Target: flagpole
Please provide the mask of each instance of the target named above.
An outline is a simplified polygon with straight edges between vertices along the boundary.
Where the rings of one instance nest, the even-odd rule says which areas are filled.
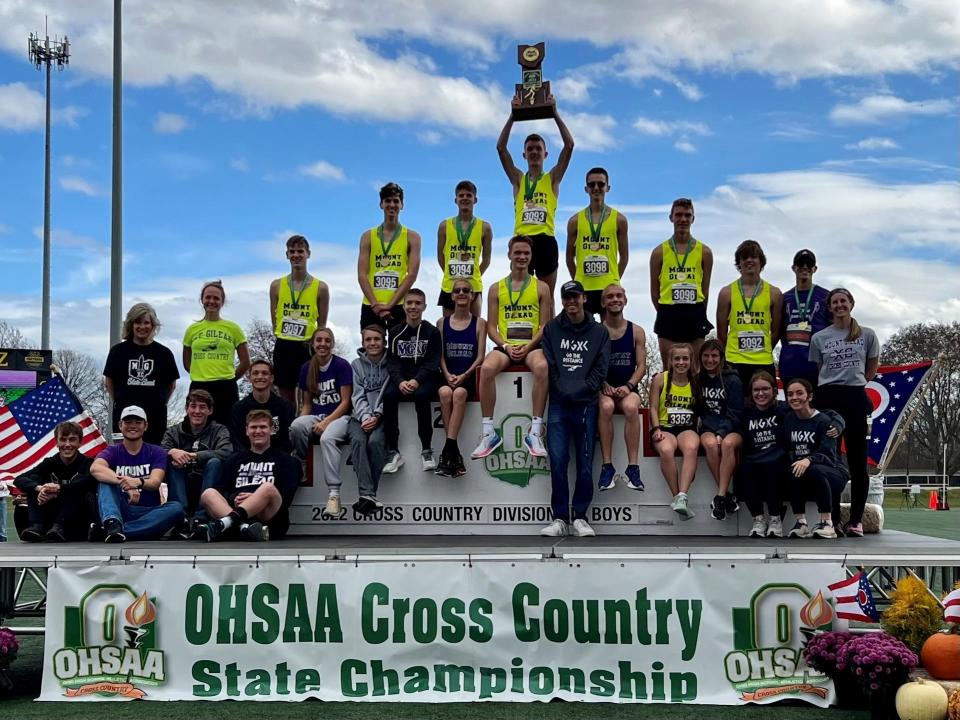
[[[897,434],[892,445],[887,446],[878,464],[878,474],[883,475],[889,462],[893,458],[918,411],[922,400],[928,393],[933,381],[942,368],[943,352],[932,362],[930,370],[923,380],[923,385],[918,396],[914,398],[914,403],[909,414],[904,421],[900,423],[897,429]]]

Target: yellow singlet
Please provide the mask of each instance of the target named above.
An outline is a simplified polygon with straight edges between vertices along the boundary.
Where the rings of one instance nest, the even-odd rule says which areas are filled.
[[[688,246],[689,254],[683,253],[680,258],[673,249],[670,238],[662,243],[662,265],[659,278],[660,296],[658,302],[662,305],[695,304],[704,303],[703,284],[703,244],[691,237],[692,246]]]
[[[576,268],[575,279],[581,283],[585,290],[601,290],[611,284],[620,282],[618,267],[617,220],[618,213],[614,208],[604,207],[602,219],[599,226],[596,236],[591,229],[589,207],[577,214],[577,233],[575,245]],[[600,222],[600,216],[593,219]]]
[[[771,338],[772,328],[772,319],[770,285],[761,279],[761,286],[751,303],[749,311],[738,280],[730,284],[730,310],[725,355],[727,362],[754,365],[771,365],[773,361]]]
[[[692,392],[692,386],[688,380],[686,385],[681,386],[673,384],[670,388],[670,393],[668,398],[667,391],[669,376],[669,371],[664,371],[662,375],[662,384],[659,401],[658,416],[660,426],[666,428],[694,428],[694,400]]]
[[[529,200],[526,199],[526,183],[530,180],[527,174],[522,177],[515,200],[515,223],[514,234],[531,236],[540,234],[555,236],[554,218],[558,199],[553,191],[551,174],[544,172],[540,176],[532,189],[532,194]]]
[[[511,291],[511,276],[507,277],[498,282],[498,296],[499,314],[497,327],[501,336],[507,344],[520,345],[528,343],[538,331],[540,326],[539,310],[538,283],[537,279],[528,275],[524,286],[518,291]]]
[[[456,227],[457,216],[446,219],[446,236],[443,255],[444,261],[444,273],[442,281],[441,290],[448,293],[452,291],[454,279],[468,279],[474,292],[479,292],[483,289],[480,271],[480,264],[482,253],[482,240],[483,220],[475,217],[473,226],[469,233],[466,246],[461,246]],[[465,234],[470,227],[469,223],[461,229]]]
[[[295,341],[303,341],[308,340],[316,329],[318,317],[317,296],[319,282],[318,278],[313,278],[294,295],[289,275],[280,278],[278,298],[274,320],[274,333],[277,338]]]
[[[391,237],[381,237],[380,227],[370,229],[370,259],[367,276],[378,302],[388,303],[408,272],[408,232],[406,227],[400,226],[399,231],[391,245]],[[370,301],[364,295],[363,304],[370,305]]]

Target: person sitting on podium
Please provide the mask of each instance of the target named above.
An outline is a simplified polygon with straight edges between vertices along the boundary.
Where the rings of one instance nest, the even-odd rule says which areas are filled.
[[[489,455],[502,444],[502,439],[494,428],[494,412],[496,401],[496,377],[504,370],[513,365],[526,365],[533,374],[532,407],[532,420],[530,430],[524,435],[523,444],[532,456],[543,457],[547,456],[542,437],[542,418],[546,403],[548,380],[547,364],[540,346],[544,326],[552,314],[552,299],[549,287],[545,282],[532,277],[529,272],[532,244],[528,237],[518,235],[510,239],[508,247],[511,274],[493,285],[488,292],[488,311],[487,334],[495,346],[494,351],[487,354],[481,366],[479,384],[482,419],[482,436],[479,444],[470,457],[480,459]]]

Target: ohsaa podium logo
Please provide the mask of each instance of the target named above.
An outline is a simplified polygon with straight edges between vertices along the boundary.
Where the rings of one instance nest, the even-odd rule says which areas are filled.
[[[834,616],[833,610],[820,591],[813,598],[803,586],[791,583],[775,583],[762,586],[752,597],[749,608],[733,608],[734,650],[726,655],[724,661],[726,676],[745,702],[765,702],[796,696],[826,705],[833,681],[806,664],[802,654],[803,642],[818,629],[829,629]]]
[[[156,600],[143,591],[138,594],[130,586],[121,584],[102,584],[94,587],[82,597],[77,607],[64,607],[64,646],[52,655],[53,671],[68,698],[82,697],[87,695],[116,696],[138,699],[147,695],[140,685],[157,686],[165,683],[164,653],[157,648],[157,615]]]
[[[523,436],[528,431],[531,421],[531,416],[523,414],[508,414],[503,418],[498,431],[503,441],[502,445],[484,459],[484,466],[488,474],[496,479],[521,487],[526,487],[534,475],[542,475],[549,476],[550,471],[547,458],[534,457],[527,452],[523,444]]]

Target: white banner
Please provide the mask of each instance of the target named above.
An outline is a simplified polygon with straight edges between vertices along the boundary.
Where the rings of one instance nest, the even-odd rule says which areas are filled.
[[[588,561],[444,561],[288,564],[105,566],[82,570],[50,569],[42,701],[138,698],[150,700],[297,700],[306,699],[408,702],[519,701],[655,702],[736,704],[798,698],[824,707],[833,700],[832,682],[803,664],[800,649],[805,633],[837,626],[826,585],[844,577],[840,565],[597,560]]]

